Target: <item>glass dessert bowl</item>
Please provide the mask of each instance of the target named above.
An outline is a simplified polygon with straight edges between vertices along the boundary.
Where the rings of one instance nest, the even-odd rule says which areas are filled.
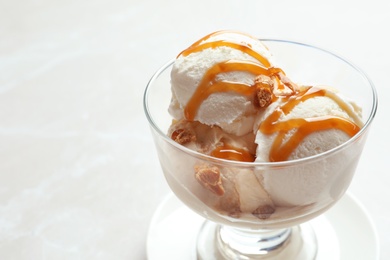
[[[144,96],[144,106],[146,115],[149,122],[159,158],[165,177],[172,191],[184,204],[206,219],[199,233],[196,247],[198,259],[315,259],[317,250],[315,233],[304,223],[323,213],[333,205],[343,196],[351,182],[367,137],[368,130],[377,109],[377,96],[373,85],[363,72],[349,62],[330,52],[313,46],[289,41],[264,39],[263,41],[273,53],[278,53],[278,62],[289,75],[294,75],[294,80],[306,83],[319,83],[337,88],[340,92],[345,93],[360,106],[363,112],[361,129],[351,138],[342,144],[323,153],[295,160],[272,162],[248,162],[228,160],[196,152],[172,140],[172,135],[180,134],[180,131],[167,134],[172,121],[167,109],[171,101],[170,75],[173,62],[169,63],[155,73],[148,84]],[[236,156],[246,156],[245,152],[235,150]]]

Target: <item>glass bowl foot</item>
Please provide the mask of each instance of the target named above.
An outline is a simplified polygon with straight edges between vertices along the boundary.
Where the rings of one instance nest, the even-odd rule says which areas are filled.
[[[205,221],[201,228],[197,238],[197,258],[206,260],[213,259],[281,259],[285,260],[294,259],[311,260],[316,258],[317,252],[317,241],[315,233],[310,224],[303,224],[291,228],[276,230],[272,230],[250,231],[223,226],[209,221]]]

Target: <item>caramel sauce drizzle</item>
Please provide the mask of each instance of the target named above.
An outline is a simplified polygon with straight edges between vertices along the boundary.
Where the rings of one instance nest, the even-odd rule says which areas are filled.
[[[181,56],[187,56],[192,53],[201,51],[208,48],[214,48],[224,46],[236,49],[248,54],[263,64],[267,69],[271,66],[270,62],[262,55],[254,50],[251,45],[243,42],[237,43],[222,40],[216,41],[206,42],[210,37],[229,32],[244,35],[250,38],[257,40],[257,39],[248,34],[245,34],[241,32],[227,31],[218,31],[207,35],[194,43],[191,46],[179,53],[177,57]]]
[[[250,153],[246,150],[234,147],[230,145],[226,144],[222,145],[224,146],[220,146],[215,149],[211,152],[211,156],[218,158],[229,160],[239,161],[246,162],[253,162],[256,158]]]
[[[355,135],[361,128],[351,121],[341,117],[333,116],[326,116],[310,118],[297,118],[284,121],[278,121],[283,114],[288,114],[291,110],[301,102],[317,96],[328,96],[326,90],[313,87],[310,87],[296,95],[290,97],[288,101],[282,106],[275,110],[260,124],[259,129],[263,134],[271,134],[278,133],[271,148],[269,157],[269,161],[274,162],[287,160],[289,156],[305,137],[315,132],[331,129],[338,129],[343,131],[351,137]],[[287,140],[283,143],[286,134],[292,129],[296,129],[295,133]],[[344,105],[340,104],[340,108]]]
[[[207,42],[200,45],[194,46],[185,50],[181,53],[178,55],[187,56],[194,52],[198,52],[208,48],[214,48],[224,46],[236,49],[248,54],[254,58],[262,63],[267,69],[271,66],[270,62],[263,56],[257,52],[253,50],[251,46],[238,43],[228,42],[229,41],[219,40],[221,41],[217,41]]]
[[[339,129],[351,136],[355,135],[361,128],[351,121],[340,117],[332,116],[327,116],[312,118],[299,118],[282,121],[279,120],[283,114],[287,114],[296,106],[301,102],[317,96],[327,96],[339,104],[341,108],[345,109],[346,105],[339,99],[322,89],[310,87],[298,92],[283,84],[280,77],[286,74],[279,68],[272,67],[270,63],[266,58],[256,51],[248,44],[230,42],[222,40],[217,41],[203,42],[215,35],[224,33],[227,31],[219,31],[208,35],[199,40],[178,55],[186,56],[192,53],[201,51],[208,48],[216,48],[222,46],[230,47],[246,53],[258,60],[261,64],[248,61],[244,61],[230,60],[216,64],[207,71],[198,86],[195,92],[184,109],[184,114],[187,120],[193,121],[202,102],[214,93],[223,92],[234,92],[249,96],[254,94],[255,88],[251,85],[236,82],[220,81],[215,80],[218,74],[235,71],[243,71],[258,75],[273,76],[276,80],[278,89],[289,88],[293,90],[291,95],[284,97],[279,97],[287,102],[277,109],[262,122],[258,129],[264,134],[277,134],[271,149],[269,158],[270,162],[287,160],[289,156],[302,141],[307,136],[314,132],[330,129]],[[251,162],[255,161],[255,156],[245,150],[225,144],[216,148],[210,155],[219,158],[238,161]],[[287,133],[295,128],[296,130],[289,140],[284,140]],[[356,117],[352,112],[347,110],[350,116],[355,119]]]
[[[193,95],[184,109],[184,114],[187,120],[193,121],[201,104],[207,97],[213,93],[234,91],[243,95],[253,95],[255,90],[251,85],[235,82],[221,81],[216,81],[217,74],[233,71],[242,71],[249,72],[255,75],[260,75],[260,74],[269,76],[278,74],[283,70],[276,68],[266,68],[261,65],[260,64],[248,61],[240,61],[230,60],[228,61],[216,64],[209,69],[205,74]]]

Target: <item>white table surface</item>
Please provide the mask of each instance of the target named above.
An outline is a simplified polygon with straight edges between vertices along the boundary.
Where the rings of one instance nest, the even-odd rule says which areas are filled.
[[[109,0],[20,0],[12,1],[0,0],[0,259],[145,259],[146,234],[152,214],[168,189],[161,173],[142,105],[142,96],[147,81],[158,68],[198,38],[213,31],[224,29],[241,30],[262,38],[280,38],[301,41],[321,46],[340,54],[361,67],[376,85],[380,100],[378,111],[355,177],[349,191],[357,197],[371,215],[379,234],[382,259],[390,259],[389,235],[390,231],[390,177],[387,163],[390,143],[387,137],[389,117],[384,114],[390,109],[389,69],[390,65],[388,26],[390,22],[390,2],[385,0],[358,1],[318,1],[204,0],[191,1]]]

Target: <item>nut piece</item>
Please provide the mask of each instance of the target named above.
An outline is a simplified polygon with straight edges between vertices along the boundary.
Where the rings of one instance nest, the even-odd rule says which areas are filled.
[[[256,97],[255,100],[260,108],[262,108],[266,107],[271,104],[272,100],[272,97],[274,82],[270,77],[264,75],[260,75],[255,78]]]
[[[253,215],[258,218],[264,220],[264,219],[268,219],[275,211],[275,210],[272,206],[268,205],[262,205],[257,208],[257,209],[252,212]]]
[[[176,129],[176,130],[172,132],[171,137],[174,141],[182,145],[183,145],[192,141],[194,141],[196,140],[196,136],[195,135],[192,131],[184,129]]]
[[[222,184],[221,175],[219,169],[215,166],[195,166],[195,176],[197,180],[201,185],[215,194],[219,196],[223,196],[225,192],[225,191]]]

